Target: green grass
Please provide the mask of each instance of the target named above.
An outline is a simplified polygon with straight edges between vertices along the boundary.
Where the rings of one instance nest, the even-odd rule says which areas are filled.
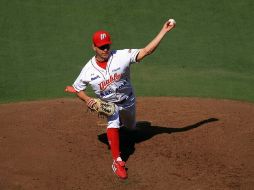
[[[143,66],[138,66],[135,70],[140,70],[140,75],[133,76],[134,80],[134,84],[136,91],[137,95],[142,96],[145,94],[149,94],[152,96],[165,96],[165,94],[168,96],[186,96],[193,97],[191,96],[200,97],[208,97],[227,99],[247,100],[251,101],[254,99],[253,86],[254,81],[253,76],[242,75],[238,73],[231,72],[227,72],[219,69],[215,70],[195,69],[196,70],[181,68],[173,69],[168,66],[165,66],[165,70],[155,71],[157,67],[141,68]],[[154,72],[152,76],[149,76],[145,73],[149,73],[152,71]],[[161,75],[166,76],[168,77],[161,77]]]
[[[128,1],[124,0],[113,1],[99,0],[88,1],[84,0],[69,1],[65,0],[0,0],[0,26],[1,30],[0,37],[0,102],[6,102],[41,99],[46,99],[71,96],[62,92],[65,86],[73,83],[83,65],[93,54],[91,47],[91,35],[98,29],[108,30],[112,35],[114,49],[128,48],[142,48],[157,34],[165,20],[172,16],[177,22],[177,28],[166,36],[155,53],[146,59],[140,64],[132,67],[132,79],[137,96],[194,96],[242,100],[254,102],[254,51],[253,16],[254,4],[252,0],[237,1],[233,0],[184,0],[180,1],[166,0],[153,1],[149,0]]]

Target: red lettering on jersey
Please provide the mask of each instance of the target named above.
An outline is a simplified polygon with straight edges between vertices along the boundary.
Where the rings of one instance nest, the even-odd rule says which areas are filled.
[[[119,81],[122,75],[120,74],[115,73],[114,75],[110,75],[110,78],[109,79],[104,81],[100,83],[99,82],[100,90],[104,90],[111,84],[116,81]]]

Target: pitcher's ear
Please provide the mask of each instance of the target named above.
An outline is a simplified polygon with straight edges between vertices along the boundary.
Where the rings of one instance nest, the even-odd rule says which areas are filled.
[[[96,48],[94,44],[92,44],[92,48],[95,52],[96,50]]]

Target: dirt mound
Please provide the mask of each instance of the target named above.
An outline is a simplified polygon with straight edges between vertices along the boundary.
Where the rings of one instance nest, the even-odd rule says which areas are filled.
[[[233,101],[187,98],[176,98],[162,97],[160,98],[137,98],[137,121],[143,121],[138,124],[139,131],[133,132],[123,129],[121,131],[121,150],[124,158],[127,162],[129,178],[124,181],[117,178],[111,170],[111,155],[107,145],[105,120],[99,119],[94,115],[87,113],[82,102],[76,99],[62,99],[47,101],[17,103],[0,105],[0,190],[49,190],[118,189],[144,189],[148,190],[157,189],[178,189],[182,190],[215,189],[253,189],[254,183],[254,105],[250,103],[245,103]]]

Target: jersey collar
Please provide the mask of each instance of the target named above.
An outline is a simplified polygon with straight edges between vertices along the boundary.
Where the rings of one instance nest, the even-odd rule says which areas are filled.
[[[91,59],[92,65],[97,69],[104,72],[105,71],[109,68],[107,67],[111,64],[109,64],[112,60],[112,52],[109,57],[108,62],[106,68],[106,69],[101,68],[96,62],[96,60],[95,56]]]

